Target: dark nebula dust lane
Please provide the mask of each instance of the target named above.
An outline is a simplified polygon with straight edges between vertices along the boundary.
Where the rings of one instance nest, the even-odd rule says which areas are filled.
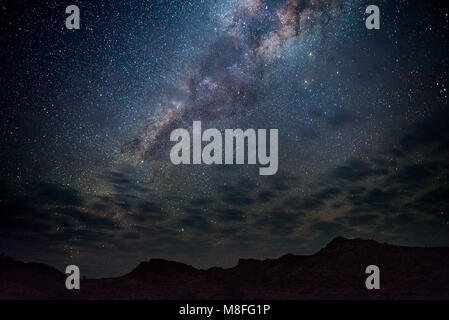
[[[2,1],[0,9],[0,151],[0,252],[19,259],[38,261],[62,268],[68,264],[78,264],[86,276],[111,276],[126,273],[141,261],[156,257],[183,262],[201,268],[235,265],[239,258],[273,258],[288,253],[311,254],[337,236],[368,238],[400,245],[449,246],[449,222],[448,151],[449,141],[448,90],[449,8],[441,3],[420,1],[267,0],[183,1],[77,1],[81,16],[81,30],[65,29],[65,7],[73,3],[46,0],[38,3]],[[274,176],[260,176],[255,165],[173,165],[170,161],[170,132],[177,127],[190,130],[195,120],[201,120],[203,128],[275,128],[279,130],[279,171]],[[365,29],[365,8],[373,3],[380,7],[382,25],[378,31]]]

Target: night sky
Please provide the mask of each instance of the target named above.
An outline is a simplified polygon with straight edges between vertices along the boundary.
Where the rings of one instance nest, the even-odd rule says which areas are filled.
[[[448,111],[449,33],[449,9],[433,1],[254,0],[40,1],[0,1],[0,252],[21,260],[43,262],[62,269],[69,264],[79,265],[82,275],[99,277],[124,274],[146,259],[162,258],[184,262],[199,268],[236,265],[238,258],[273,258],[287,253],[311,254],[337,236],[369,238],[400,245],[435,246],[449,245],[449,115]],[[258,165],[173,165],[169,159],[171,129],[191,127],[194,120],[201,120],[203,128],[277,128],[279,132],[279,171],[274,176],[260,176]],[[381,30],[365,29],[365,8],[371,4],[380,6]],[[73,3],[81,8],[81,30],[67,30],[65,8]]]

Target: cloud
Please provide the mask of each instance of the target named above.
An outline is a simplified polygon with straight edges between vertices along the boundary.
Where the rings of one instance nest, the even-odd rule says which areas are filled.
[[[353,216],[346,217],[340,220],[349,225],[353,227],[355,226],[366,225],[376,225],[378,221],[379,217],[379,215],[375,214],[359,214],[361,215]]]
[[[214,228],[212,224],[211,223],[207,221],[205,217],[201,215],[197,215],[193,216],[187,215],[189,216],[183,217],[175,223],[179,225],[180,229],[181,227],[189,231],[192,231],[202,233],[206,233],[213,232]]]
[[[269,211],[260,213],[256,218],[255,216],[256,225],[265,227],[270,230],[270,236],[289,235],[297,228],[299,224],[299,220],[303,215],[299,212],[285,211],[281,209],[276,209]]]
[[[217,191],[221,197],[222,201],[230,205],[237,206],[244,206],[249,205],[254,203],[254,199],[247,194],[247,189],[236,186],[221,185],[217,187]]]
[[[141,213],[155,213],[159,214],[163,213],[163,211],[158,203],[150,201],[143,201],[139,203],[138,208]]]
[[[335,222],[320,221],[313,224],[310,228],[312,232],[315,232],[319,234],[324,234],[328,236],[330,235],[347,234],[348,234],[348,229],[342,224]]]
[[[435,112],[433,116],[425,120],[417,122],[409,127],[407,133],[400,138],[400,143],[404,152],[411,152],[418,149],[423,148],[429,149],[431,147],[435,147],[435,144],[439,145],[443,145],[448,141],[449,135],[449,116],[446,109],[444,110]]]
[[[269,176],[268,179],[268,183],[273,190],[275,191],[279,191],[281,192],[290,190],[291,188],[299,182],[299,177],[291,175],[285,171],[279,170],[276,175]]]
[[[350,159],[346,164],[339,166],[332,171],[329,178],[351,182],[356,182],[364,180],[370,177],[388,174],[387,169],[383,168],[375,168],[369,163],[365,161],[358,159]]]
[[[216,214],[215,216],[218,220],[222,222],[241,221],[245,220],[245,215],[243,211],[238,209],[228,208],[219,208],[215,209]]]
[[[120,194],[127,193],[131,193],[135,192],[143,194],[151,191],[151,189],[144,185],[136,182],[136,179],[132,179],[133,172],[125,169],[120,170],[118,169],[114,171],[107,171],[102,175],[102,179],[118,193]]]
[[[36,192],[35,196],[36,200],[46,204],[67,205],[72,205],[74,206],[83,204],[84,200],[79,194],[77,190],[71,188],[65,187],[59,184],[41,182],[36,184],[35,187]]]
[[[276,193],[267,190],[263,190],[257,193],[257,198],[259,202],[268,202],[274,199],[276,195]]]
[[[416,188],[416,186],[421,186],[434,177],[435,175],[440,173],[443,166],[443,164],[438,162],[430,161],[426,161],[416,164],[409,164],[401,166],[396,170],[396,172],[388,176],[387,183],[392,184],[396,184],[405,185],[409,188],[411,187]]]
[[[201,207],[206,206],[214,202],[212,201],[214,200],[207,198],[198,198],[190,201],[190,205],[194,207]]]

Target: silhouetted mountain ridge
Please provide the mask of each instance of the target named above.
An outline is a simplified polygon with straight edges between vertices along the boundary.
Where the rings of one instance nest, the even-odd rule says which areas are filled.
[[[0,263],[0,298],[7,299],[13,298],[36,299],[48,298],[71,299],[433,299],[449,299],[449,247],[423,248],[396,246],[369,240],[337,237],[315,254],[302,256],[287,254],[276,259],[240,259],[237,265],[227,269],[216,267],[204,270],[197,269],[187,264],[160,259],[153,259],[141,263],[129,273],[121,277],[101,279],[81,280],[81,290],[65,290],[64,275],[55,269],[43,265],[6,261]],[[366,275],[365,270],[367,266],[374,264],[380,268],[381,290],[367,290],[365,286]],[[32,281],[32,275],[42,272],[46,281]]]
[[[198,270],[193,267],[183,263],[171,261],[163,259],[152,259],[147,262],[142,262],[132,271],[125,276],[132,277],[144,277],[155,274],[164,275],[168,276],[177,274],[181,273],[192,272]]]

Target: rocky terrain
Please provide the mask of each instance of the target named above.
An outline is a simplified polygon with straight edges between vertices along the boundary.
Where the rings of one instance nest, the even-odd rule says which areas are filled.
[[[141,263],[129,273],[118,278],[89,279],[81,280],[81,289],[68,291],[65,287],[66,275],[51,267],[41,264],[20,262],[5,258],[0,259],[0,299],[183,299],[354,299],[449,299],[449,248],[431,248],[405,247],[383,244],[370,240],[355,239],[349,240],[339,236],[318,252],[310,256],[285,255],[277,259],[255,260],[250,259],[240,260],[235,267],[226,269],[218,268],[199,270],[185,264],[158,259],[154,259]],[[381,290],[367,290],[365,286],[365,267],[373,264],[379,266]]]

